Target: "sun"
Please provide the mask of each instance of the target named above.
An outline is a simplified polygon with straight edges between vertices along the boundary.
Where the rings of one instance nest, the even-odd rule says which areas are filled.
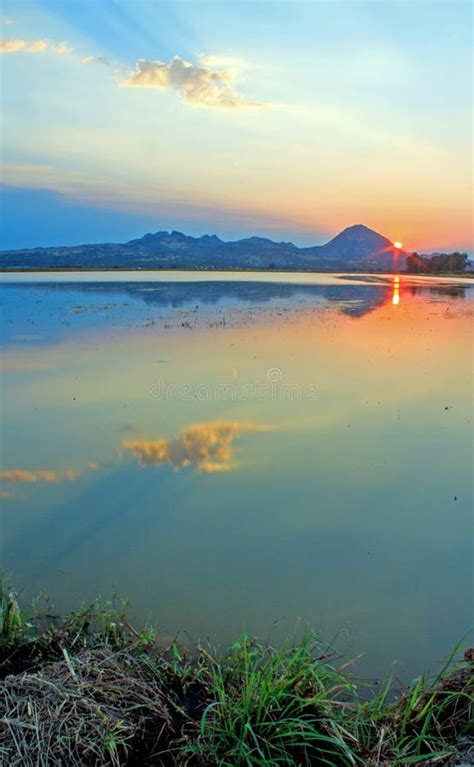
[[[399,241],[395,241],[393,244],[393,246],[397,249],[401,249],[403,247],[403,243]]]

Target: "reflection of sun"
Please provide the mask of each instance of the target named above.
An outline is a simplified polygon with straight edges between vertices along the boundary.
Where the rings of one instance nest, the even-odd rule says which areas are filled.
[[[392,304],[397,306],[400,302],[400,279],[397,275],[394,279],[393,287]]]
[[[393,244],[395,248],[400,249],[403,247],[403,243],[402,243],[399,241],[395,241]]]

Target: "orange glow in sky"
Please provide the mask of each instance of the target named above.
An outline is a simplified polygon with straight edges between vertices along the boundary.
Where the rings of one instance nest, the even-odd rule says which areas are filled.
[[[11,32],[1,28],[0,57],[5,74],[2,80],[2,167],[1,202],[9,214],[2,219],[2,250],[127,241],[157,230],[178,230],[195,237],[213,233],[228,241],[257,235],[306,247],[325,244],[345,229],[359,222],[387,238],[388,255],[405,255],[406,250],[424,253],[472,250],[471,104],[465,97],[471,84],[471,5],[465,2],[435,3],[429,14],[424,2],[298,3],[280,2],[277,14],[266,14],[259,3],[110,2],[81,4],[98,11],[80,18],[77,9],[82,2],[35,0],[33,15],[16,13],[17,0],[3,0],[1,17],[16,20]],[[113,52],[113,66],[97,66]],[[456,118],[439,121],[440,110]],[[161,29],[150,41],[149,29]],[[443,41],[443,57],[439,53],[438,39]],[[23,227],[26,211],[31,227]],[[285,56],[280,49],[285,33]],[[314,67],[306,65],[314,53]]]

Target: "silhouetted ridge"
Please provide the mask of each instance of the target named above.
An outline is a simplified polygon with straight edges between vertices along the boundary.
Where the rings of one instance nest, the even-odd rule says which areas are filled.
[[[392,264],[392,246],[389,239],[361,224],[357,224],[345,229],[324,245],[300,248],[291,242],[275,242],[268,238],[253,236],[235,241],[223,241],[216,234],[193,237],[175,230],[147,233],[142,237],[123,244],[112,243],[66,247],[39,248],[27,250],[5,251],[0,254],[2,268],[54,268],[189,269],[282,269],[286,270],[339,269],[390,269]]]

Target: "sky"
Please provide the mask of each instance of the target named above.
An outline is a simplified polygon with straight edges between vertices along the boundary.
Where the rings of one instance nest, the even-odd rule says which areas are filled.
[[[256,234],[307,245],[323,243],[347,226],[361,222],[411,250],[473,250],[472,177],[472,4],[461,0],[446,2],[399,0],[300,2],[289,0],[222,2],[139,0],[3,0],[0,23],[1,128],[0,249],[129,240],[150,231],[178,229],[194,236],[213,232],[228,240]]]

